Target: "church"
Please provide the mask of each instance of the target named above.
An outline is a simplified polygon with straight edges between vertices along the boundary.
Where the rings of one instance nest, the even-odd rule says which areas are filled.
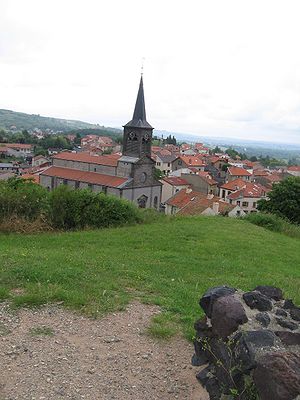
[[[146,114],[143,83],[143,76],[141,76],[133,117],[128,123],[124,125],[123,138],[123,151],[122,156],[116,154],[99,156],[84,152],[62,152],[53,156],[52,161],[52,165],[40,174],[40,184],[45,187],[51,190],[62,184],[67,185],[74,189],[79,189],[88,188],[95,192],[101,192],[123,198],[135,203],[142,208],[158,208],[161,201],[161,196],[162,184],[154,178],[155,165],[155,161],[151,159],[151,148],[153,128],[146,120]]]

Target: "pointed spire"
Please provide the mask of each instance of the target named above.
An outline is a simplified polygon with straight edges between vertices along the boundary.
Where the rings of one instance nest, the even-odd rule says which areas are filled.
[[[135,127],[153,129],[151,125],[147,122],[146,117],[145,102],[144,98],[143,79],[143,74],[142,72],[136,102],[132,120],[125,125],[125,126],[130,127]]]

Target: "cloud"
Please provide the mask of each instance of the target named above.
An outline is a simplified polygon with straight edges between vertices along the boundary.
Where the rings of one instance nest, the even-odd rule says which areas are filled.
[[[141,0],[88,0],[84,2],[77,0],[26,0],[2,0],[0,6],[0,107],[34,113],[86,120],[119,127],[130,119],[136,95],[142,57],[146,58],[144,73],[147,113],[150,122],[159,129],[188,132],[206,135],[234,135],[247,138],[300,141],[300,98],[300,54],[297,49],[300,33],[298,1],[256,0],[245,2],[234,0],[208,2],[204,0],[190,0],[185,3],[178,0],[151,1]]]

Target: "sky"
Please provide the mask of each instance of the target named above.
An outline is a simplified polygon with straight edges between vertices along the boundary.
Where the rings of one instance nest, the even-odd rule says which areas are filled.
[[[299,49],[300,31],[300,0],[147,0],[0,0],[0,108],[29,113],[71,119],[76,119],[108,126],[120,127],[131,119],[139,83],[142,62],[144,58],[144,82],[147,119],[156,129],[207,136],[230,137],[288,143],[300,143],[300,53]]]

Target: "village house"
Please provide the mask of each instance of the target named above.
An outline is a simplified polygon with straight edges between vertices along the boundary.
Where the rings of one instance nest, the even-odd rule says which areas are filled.
[[[44,164],[50,163],[50,160],[46,157],[42,155],[37,155],[39,156],[34,156],[32,159],[32,167],[35,167],[40,166]]]
[[[0,143],[0,150],[1,154],[5,155],[10,157],[10,156],[18,158],[24,158],[31,154],[33,151],[33,146],[30,144],[10,143]]]
[[[244,168],[236,167],[228,167],[226,175],[226,180],[229,182],[239,178],[244,180],[245,181],[250,181],[250,179],[252,176],[252,174],[245,169]]]
[[[268,189],[257,183],[245,182],[245,185],[240,189],[231,193],[227,196],[225,200],[231,204],[240,206],[244,213],[252,213],[257,212],[257,202],[262,199],[266,199]]]
[[[173,161],[172,166],[172,170],[175,171],[179,169],[192,167],[199,171],[204,171],[206,165],[201,156],[188,156],[182,155]]]
[[[289,166],[287,169],[288,174],[298,177],[300,177],[300,167],[299,165],[297,166]]]
[[[217,184],[217,183],[208,172],[204,171],[198,171],[192,174],[188,173],[189,174],[182,174],[181,177],[187,181],[195,191],[200,192],[205,194],[209,194],[218,195],[219,190]]]
[[[189,183],[184,179],[180,177],[173,177],[169,176],[162,179],[161,182],[163,184],[162,189],[162,195],[161,202],[164,203],[171,197],[182,189],[186,189],[186,188],[190,187]]]
[[[101,192],[114,195],[120,198],[126,199],[135,203],[142,208],[158,208],[161,202],[161,196],[162,184],[154,178],[155,162],[151,158],[151,144],[153,131],[153,127],[147,122],[146,117],[143,83],[143,78],[141,77],[137,98],[132,120],[124,125],[123,140],[123,153],[121,156],[117,154],[107,155],[92,155],[86,152],[74,153],[76,152],[64,152],[53,156],[52,161],[52,166],[40,174],[40,184],[51,190],[62,184],[67,185],[75,189],[84,188],[88,188],[95,192]]]
[[[160,170],[164,175],[167,175],[172,172],[172,165],[173,161],[178,157],[168,151],[166,152],[170,154],[164,154],[167,153],[162,151],[160,152],[156,152],[154,156],[155,158],[154,157],[156,164],[156,168]]]
[[[219,197],[225,200],[229,194],[238,190],[245,186],[246,182],[242,179],[240,178],[238,178],[234,180],[223,184],[220,186],[219,187]]]
[[[222,215],[226,216],[235,217],[244,215],[244,214],[240,207],[236,205],[229,204],[221,200],[220,198],[213,195],[212,194],[206,195],[188,188],[189,189],[182,189],[167,201],[166,204],[165,213],[169,215],[175,215],[173,214],[184,215],[208,215],[212,216],[217,215]]]

